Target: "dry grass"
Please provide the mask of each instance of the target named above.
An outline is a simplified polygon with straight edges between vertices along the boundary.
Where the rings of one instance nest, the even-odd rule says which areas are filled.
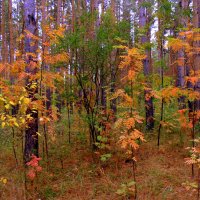
[[[33,192],[29,193],[26,199],[44,199],[67,200],[114,200],[127,199],[116,194],[116,192],[120,187],[121,184],[131,181],[132,179],[131,163],[125,163],[124,155],[121,153],[113,155],[112,159],[105,163],[100,162],[96,155],[95,155],[83,145],[79,145],[79,148],[72,146],[63,157],[63,169],[60,161],[57,157],[57,154],[52,149],[49,172],[46,170],[44,162],[43,164],[44,170],[38,177],[37,183],[34,183],[33,186],[29,186]],[[184,164],[184,159],[187,155],[187,152],[184,147],[178,146],[176,142],[167,143],[158,149],[153,141],[150,140],[146,143],[142,144],[138,153],[137,172],[138,200],[196,200],[196,192],[192,191],[187,191],[181,184],[187,181],[196,181],[191,179],[191,167]],[[23,179],[24,179],[23,171],[23,167],[15,167],[15,162],[11,154],[11,149],[5,150],[0,155],[0,177],[4,177],[8,179],[8,183],[4,185],[0,182],[0,199],[5,200],[21,200],[25,199]]]

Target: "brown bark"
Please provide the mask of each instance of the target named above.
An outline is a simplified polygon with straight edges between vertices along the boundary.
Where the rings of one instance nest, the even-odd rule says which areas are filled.
[[[200,26],[200,0],[193,0],[193,12],[194,10],[193,17],[193,24],[195,28],[199,28]]]
[[[193,0],[193,24],[194,28],[200,28],[200,0]],[[195,55],[194,58],[194,69],[196,73],[198,69],[199,71],[200,69],[200,54],[198,50],[197,50]],[[196,41],[195,43],[194,41],[194,45],[197,49],[198,48],[200,47],[200,41]],[[199,35],[200,33],[200,31],[197,31],[194,36],[195,37]]]
[[[118,50],[115,50],[115,49],[111,52],[110,59],[110,72],[111,78],[110,76],[111,84],[111,91],[110,89],[111,94],[114,94],[116,91],[116,80],[117,76],[116,78],[117,72],[117,64]],[[116,0],[111,0],[111,6],[112,22],[111,26],[115,26],[114,25],[116,21]],[[113,112],[114,115],[116,115],[117,111],[117,101],[116,99],[112,99],[110,102],[110,107]]]
[[[6,1],[3,0],[2,3],[2,17],[1,26],[2,42],[2,61],[4,64],[7,63],[8,59],[7,42],[6,26]]]
[[[9,51],[10,57],[10,63],[12,64],[14,61],[14,45],[13,30],[13,26],[12,11],[12,0],[9,0],[9,49],[10,53]]]
[[[104,0],[102,0],[101,3],[101,14],[103,14],[105,9],[105,4]]]
[[[61,14],[61,10],[62,0],[57,0],[57,12],[56,19],[57,21],[56,22],[58,28],[60,25]]]
[[[115,10],[116,12],[115,6],[116,8],[116,4],[115,0],[111,0],[111,7],[112,15],[115,16]]]
[[[97,7],[97,0],[91,0],[90,5],[91,19],[89,34],[89,38],[92,39],[95,37],[95,25],[96,19],[95,14]]]
[[[41,22],[42,28],[42,43],[45,43],[46,41],[46,35],[44,29],[47,24],[46,22],[47,18],[47,11],[46,6],[47,2],[46,0],[42,0],[42,24]],[[42,46],[43,48],[43,55],[45,54],[48,48],[44,45]]]
[[[148,81],[151,70],[151,50],[147,49],[145,50],[146,56],[147,57],[143,60],[144,70],[144,74],[146,78],[146,84],[148,89],[145,89],[144,93],[145,95],[145,102],[146,120],[146,127],[149,131],[150,130],[154,128],[154,114],[153,99],[151,96],[151,86],[150,81]],[[139,25],[141,29],[147,28],[148,18],[150,14],[148,9],[141,5],[140,4],[139,15]],[[150,30],[148,27],[148,30],[140,39],[141,44],[143,45],[150,42]]]
[[[179,50],[177,55],[179,62],[177,63],[179,63],[177,67],[177,87],[184,88],[185,84],[186,68],[186,59],[184,49],[180,49],[182,50]],[[187,0],[181,0],[179,3],[179,13],[182,13],[181,18],[179,18],[179,23],[184,29],[187,25],[187,21],[188,21],[187,17],[183,15],[184,11],[189,8],[189,1]],[[178,99],[179,103],[179,109],[184,109],[186,107],[185,102],[185,98],[182,96]],[[181,38],[180,36],[177,37]]]
[[[72,7],[72,18],[71,25],[72,29],[71,29],[73,33],[75,30],[75,21],[76,17],[74,16],[76,16],[75,11],[75,1],[73,0],[71,1]]]
[[[200,43],[199,39],[196,40],[194,39],[199,37],[200,33],[200,31],[198,30],[200,27],[200,0],[193,0],[193,27],[195,28],[194,33],[194,37],[193,35],[194,40],[193,43],[194,51],[193,60],[193,64],[192,69],[193,67],[194,76],[196,76],[197,78],[200,68],[200,53],[199,51]],[[200,109],[200,101],[199,99],[193,102],[189,102],[189,111],[194,113],[195,111]],[[189,86],[189,87],[193,87],[193,89],[199,92],[200,92],[200,81],[198,78],[198,82],[194,85],[190,83]]]
[[[161,62],[164,58],[163,49],[163,37],[164,29],[163,22],[159,16],[158,21],[158,26],[159,36],[157,40],[158,40],[158,58]],[[160,118],[160,122],[158,130],[157,144],[159,148],[160,145],[160,142],[162,126],[162,122],[164,117],[164,100],[162,97],[161,101]],[[164,70],[162,64],[160,67],[161,86],[161,90],[164,86]],[[158,1],[158,7],[160,7],[160,3],[162,2]]]
[[[36,55],[37,46],[35,41],[26,34],[25,35],[25,45],[26,61],[27,65],[26,68],[26,72],[28,75],[28,77],[26,81],[26,87],[28,95],[31,101],[33,102],[36,100],[35,95],[38,91],[38,85],[37,80],[31,80],[32,76],[36,74],[37,71],[36,56],[30,55],[28,53],[34,54]],[[27,120],[27,124],[28,126],[25,131],[25,141],[24,158],[24,162],[27,163],[31,158],[32,153],[38,157],[38,112],[36,109],[28,108],[26,112],[27,115],[30,115],[31,118]],[[29,32],[34,35],[36,35],[37,31],[36,21],[35,16],[35,1],[33,0],[25,0],[24,5],[24,18],[25,30]],[[35,42],[35,45],[32,45],[33,42]],[[35,87],[33,89],[33,85],[34,83]]]

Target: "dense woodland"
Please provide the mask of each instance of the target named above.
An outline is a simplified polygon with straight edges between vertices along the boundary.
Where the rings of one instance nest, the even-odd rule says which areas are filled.
[[[34,200],[38,199],[75,200],[124,200],[128,199],[157,200],[192,200],[200,199],[200,14],[200,0],[54,0],[0,0],[0,146],[0,200]]]

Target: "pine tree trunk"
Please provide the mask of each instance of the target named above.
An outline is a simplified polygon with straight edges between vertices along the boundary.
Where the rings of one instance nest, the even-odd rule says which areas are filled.
[[[60,25],[61,11],[61,4],[62,4],[61,0],[57,0],[57,15],[56,18],[57,20],[56,24],[57,22],[57,27],[61,26]]]
[[[14,44],[13,31],[13,27],[12,12],[12,0],[9,0],[9,46],[10,50],[9,48],[10,52],[9,51],[10,55],[10,63],[12,64],[14,61]]]
[[[186,69],[185,54],[184,50],[182,48],[178,53],[177,57],[178,57],[179,63],[177,67],[177,87],[184,88],[185,84]],[[187,8],[188,10],[189,4],[188,0],[181,0],[179,3],[179,7],[180,7],[178,11],[184,13],[184,12]],[[179,103],[179,109],[183,109],[186,108],[185,102],[185,98],[186,97],[182,96],[178,99]],[[181,18],[180,20],[179,18],[179,23],[177,24],[181,24],[183,28],[187,26],[187,17],[182,15]]]
[[[200,0],[193,0],[193,24],[194,28],[200,28]],[[198,75],[198,70],[200,70],[200,56],[198,48],[200,47],[200,42],[199,40],[194,42],[194,47],[197,49],[194,56],[194,75],[195,73],[197,77]],[[200,82],[199,80],[196,86],[196,88],[199,92],[200,90]],[[197,30],[194,37],[199,37],[200,31],[198,30]]]
[[[111,62],[110,60],[110,67],[111,83],[111,91],[110,89],[111,94],[114,94],[116,90],[116,68],[115,64],[117,51],[115,50],[114,49],[111,53],[110,58]],[[116,8],[115,10],[116,3],[115,5],[116,1],[117,0],[111,0],[111,4],[112,24],[113,25],[115,24],[116,16]],[[117,103],[116,99],[112,99],[110,102],[110,107],[114,114],[115,116],[117,112]]]
[[[145,50],[146,54],[146,57],[143,62],[144,70],[144,74],[146,78],[146,84],[148,89],[145,89],[144,93],[145,95],[145,101],[146,119],[146,127],[149,131],[150,130],[154,128],[154,114],[153,99],[151,96],[151,86],[149,81],[148,80],[150,74],[151,68],[150,61],[151,57],[150,50]],[[147,8],[141,5],[139,11],[139,24],[140,28],[145,28],[145,27],[147,24]],[[150,34],[146,33],[141,37],[141,43],[144,44],[148,42],[150,42]]]
[[[8,56],[7,41],[6,26],[6,1],[4,0],[2,2],[2,17],[1,26],[2,42],[2,63],[5,65],[8,61]],[[4,73],[4,77],[7,78],[7,70],[5,67]]]
[[[105,4],[104,0],[102,0],[101,3],[101,7],[102,11],[101,9],[101,14],[103,14],[105,9]]]
[[[198,71],[200,68],[200,64],[199,66],[200,60],[200,56],[198,50],[195,53],[195,49],[198,49],[200,46],[200,42],[198,41],[194,41],[193,44],[194,48],[193,63],[192,62],[193,66],[191,67],[187,67],[187,75],[190,76],[190,70],[194,70],[193,71],[194,76],[198,77]],[[200,28],[200,0],[193,0],[193,27],[196,28]],[[193,112],[200,109],[200,100],[197,100],[193,101],[189,101],[188,105],[189,109],[189,114],[190,120],[192,120]],[[188,80],[187,87],[200,92],[200,81],[198,78],[198,82],[195,84],[194,84],[189,81]],[[195,38],[199,33],[199,31],[196,31],[194,34],[193,38]]]
[[[37,135],[38,129],[38,111],[30,108],[28,108],[26,114],[31,116],[31,119],[27,121],[28,127],[25,131],[25,140],[24,159],[25,163],[29,161],[32,154],[38,156],[38,133]],[[29,53],[34,54],[36,54],[36,50],[37,46],[30,43],[34,42],[27,33],[25,36],[25,44],[26,64],[27,64],[26,69],[26,73],[28,73],[28,77],[26,83],[26,87],[29,97],[32,102],[36,100],[35,95],[38,91],[38,85],[37,80],[30,80],[30,77],[35,74],[36,74],[37,70],[37,67],[35,67],[37,61],[36,60],[36,56],[30,55],[29,54]],[[24,5],[24,16],[25,30],[29,32],[34,35],[36,35],[37,29],[36,25],[35,12],[35,1],[33,0],[25,0]],[[34,83],[35,87],[31,87]]]

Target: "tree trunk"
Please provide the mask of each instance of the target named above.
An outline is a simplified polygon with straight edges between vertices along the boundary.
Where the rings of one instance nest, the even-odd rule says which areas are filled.
[[[35,95],[38,91],[38,85],[37,80],[30,80],[31,76],[36,74],[37,70],[36,56],[32,56],[37,53],[36,52],[37,48],[36,43],[29,35],[30,34],[25,34],[25,44],[26,64],[27,64],[26,69],[26,73],[28,73],[28,77],[26,81],[26,87],[29,97],[32,102],[36,100]],[[38,111],[34,109],[28,108],[26,114],[31,116],[31,119],[27,120],[27,122],[28,128],[26,128],[25,133],[25,140],[24,159],[25,163],[29,161],[31,157],[32,153],[38,157],[38,133],[37,135],[38,129]],[[24,18],[25,30],[29,32],[34,35],[36,35],[37,29],[36,25],[35,12],[35,1],[33,0],[25,0],[24,5]],[[35,42],[35,46],[31,44]],[[32,55],[29,54],[30,52]]]
[[[72,7],[72,18],[71,23],[72,31],[74,34],[75,28],[75,15],[76,17],[75,12],[75,4],[74,0],[71,1]]]
[[[2,42],[2,62],[4,65],[8,62],[8,58],[7,43],[6,25],[6,1],[4,0],[2,2],[2,17],[1,26]],[[5,77],[7,77],[7,70],[5,67],[4,76]]]
[[[193,0],[193,24],[194,28],[200,28],[200,0]],[[199,69],[200,71],[200,56],[198,48],[200,47],[200,42],[199,40],[194,42],[194,47],[197,49],[194,56],[194,72],[195,70],[194,74],[196,74]],[[196,31],[194,38],[195,37],[199,37],[200,31]],[[200,81],[198,81],[197,88],[197,90],[200,90]]]
[[[111,8],[113,18],[115,15],[115,10],[116,12],[115,5],[116,7],[115,2],[116,4],[115,0],[111,0]]]
[[[105,4],[104,0],[102,0],[101,3],[101,14],[103,14],[105,9]]]
[[[13,26],[12,11],[12,0],[9,0],[9,47],[10,53],[9,51],[10,55],[10,63],[12,64],[14,61],[14,45],[13,30]]]
[[[111,81],[111,94],[114,94],[116,90],[116,65],[115,67],[116,61],[116,57],[117,51],[115,50],[113,50],[110,57],[111,61],[110,60],[110,65]],[[116,17],[115,19],[116,13],[115,6],[116,0],[111,0],[111,3],[112,25],[116,24],[115,23],[115,21]],[[117,112],[117,101],[116,99],[112,99],[110,102],[110,107],[114,114],[115,116]]]
[[[161,61],[163,61],[164,57],[163,40],[164,40],[163,37],[165,28],[164,30],[163,20],[162,22],[161,17],[159,17],[158,20],[158,26],[159,36],[157,40],[158,40],[158,60]],[[161,102],[160,118],[160,122],[158,130],[157,144],[159,148],[160,145],[161,132],[162,126],[162,122],[164,118],[164,100],[162,97]],[[164,70],[162,62],[161,62],[160,67],[161,84],[161,89],[164,88]],[[158,2],[158,8],[160,8],[160,6],[161,2],[159,0]]]
[[[149,81],[148,80],[150,73],[151,70],[150,65],[151,54],[149,49],[148,51],[146,48],[145,53],[146,53],[146,57],[143,61],[144,70],[144,74],[146,78],[146,84],[148,89],[145,89],[144,93],[145,95],[145,101],[146,119],[146,127],[148,130],[152,130],[154,127],[154,114],[153,99],[151,96],[151,86]],[[147,8],[141,5],[139,11],[139,26],[144,29],[147,25]],[[142,35],[140,40],[142,44],[144,44],[148,42],[150,42],[150,33],[149,35],[147,31],[143,36]]]
[[[181,49],[178,53],[178,61],[177,72],[177,87],[184,88],[185,84],[186,69],[185,60],[185,54],[183,49]],[[181,8],[177,11],[184,13],[184,12],[189,6],[189,1],[187,0],[182,0],[179,3],[179,7]],[[185,104],[185,100],[184,96],[181,96],[178,101],[179,101],[179,109],[183,109],[187,106]],[[180,20],[179,18],[179,24],[181,24],[183,28],[187,26],[187,19],[186,17],[182,15],[181,18]]]
[[[187,67],[187,75],[190,76],[190,70],[193,70],[193,75],[197,77],[198,75],[198,71],[200,68],[199,64],[200,62],[200,57],[198,48],[200,47],[200,41],[193,41],[194,50],[193,61],[193,66],[191,67]],[[200,0],[193,0],[193,27],[196,28],[200,28]],[[197,100],[193,101],[189,101],[188,105],[189,107],[189,112],[190,120],[192,120],[193,113],[197,110],[199,110],[200,108],[200,100]],[[194,84],[189,81],[188,80],[187,87],[195,90],[200,92],[200,80],[198,79],[197,83]],[[199,35],[199,31],[195,30],[193,38],[194,38]]]
[[[89,37],[90,39],[94,39],[95,35],[95,29],[96,21],[96,17],[95,13],[97,9],[97,3],[98,5],[97,0],[91,0],[90,5],[91,19],[92,17],[91,21],[89,33]]]
[[[62,4],[61,0],[57,0],[57,14],[56,18],[57,22],[56,23],[58,28],[60,26],[61,12],[61,4]]]

